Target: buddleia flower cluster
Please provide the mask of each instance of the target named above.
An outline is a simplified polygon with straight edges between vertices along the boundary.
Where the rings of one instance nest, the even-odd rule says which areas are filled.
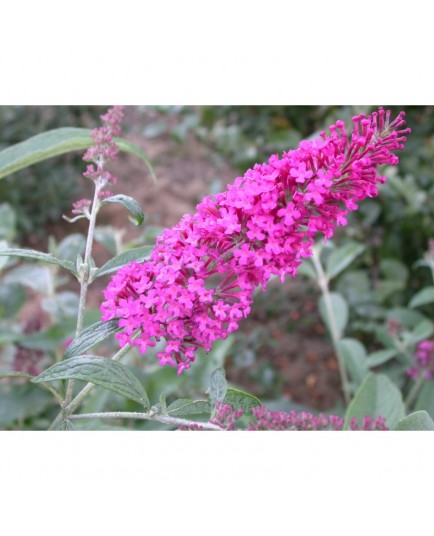
[[[251,431],[343,431],[345,423],[344,419],[335,415],[327,415],[321,414],[315,415],[305,411],[297,412],[293,410],[288,413],[281,411],[272,411],[265,407],[252,407],[247,424],[243,425],[240,421],[243,416],[243,409],[235,409],[229,404],[217,403],[215,415],[209,422],[220,427],[221,430],[228,431],[244,430]],[[352,431],[385,431],[389,429],[384,418],[365,416],[360,423],[356,418],[350,419],[348,429]],[[178,428],[183,431],[202,430],[200,423],[190,426],[185,426]]]
[[[380,109],[368,116],[354,116],[352,130],[348,131],[343,121],[338,121],[314,140],[302,141],[297,149],[271,156],[267,163],[257,164],[227,187],[225,192],[204,198],[193,215],[185,215],[177,225],[164,231],[158,239],[149,261],[143,263],[133,262],[123,267],[115,274],[104,293],[105,300],[101,305],[102,321],[118,318],[122,331],[116,335],[121,346],[131,343],[144,353],[158,341],[166,341],[163,350],[157,354],[160,364],[177,367],[178,374],[190,367],[199,348],[209,351],[214,341],[226,338],[250,312],[255,288],[259,285],[264,290],[272,276],[277,276],[283,281],[286,275],[295,276],[303,259],[311,255],[315,236],[321,234],[327,239],[332,237],[337,225],[347,225],[347,213],[357,209],[358,201],[378,195],[378,185],[386,180],[378,174],[378,166],[386,164],[394,166],[399,162],[393,151],[403,149],[409,129],[404,129],[404,112],[392,120],[391,112]]]

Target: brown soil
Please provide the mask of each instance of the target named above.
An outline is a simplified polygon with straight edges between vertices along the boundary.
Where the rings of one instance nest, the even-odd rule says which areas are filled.
[[[336,359],[323,326],[317,314],[317,291],[300,278],[287,280],[283,286],[277,280],[271,283],[265,294],[259,294],[249,318],[242,323],[235,342],[227,361],[227,378],[253,394],[272,399],[287,397],[293,402],[321,410],[332,409],[341,399]],[[129,125],[130,133],[125,136],[143,149],[153,164],[159,181],[154,185],[144,164],[136,157],[124,153],[110,168],[120,180],[115,192],[133,196],[146,212],[146,224],[164,227],[176,224],[184,214],[193,212],[197,204],[219,180],[221,190],[240,173],[224,163],[217,165],[212,150],[197,140],[192,132],[183,143],[179,143],[166,134],[147,140],[141,133],[146,123],[159,118],[156,112],[144,114],[134,107],[128,107],[124,123]],[[129,223],[125,209],[117,204],[106,207],[101,213],[98,224],[127,229],[125,241],[141,236],[143,232]],[[98,309],[102,297],[101,293],[109,278],[101,278],[89,288],[89,305]],[[71,232],[71,225],[60,223],[49,231],[60,239]],[[99,266],[108,259],[109,254],[96,243],[93,256]],[[90,187],[83,181],[83,196],[91,196]],[[74,232],[85,232],[86,227],[79,222],[74,227]],[[177,117],[170,119],[176,124]]]

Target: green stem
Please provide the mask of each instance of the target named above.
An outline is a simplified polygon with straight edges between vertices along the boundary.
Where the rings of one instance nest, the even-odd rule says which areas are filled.
[[[168,415],[161,415],[148,413],[128,412],[103,412],[101,413],[95,413],[71,415],[69,418],[72,420],[87,419],[115,419],[124,418],[156,421],[165,424],[180,426],[188,426],[197,425],[209,430],[222,430],[219,426],[208,422],[199,422],[172,417]]]
[[[83,271],[80,280],[81,287],[80,292],[76,330],[75,337],[79,336],[83,328],[85,310],[86,304],[87,292],[90,280],[90,261],[95,230],[96,220],[100,204],[99,199],[99,195],[101,188],[99,182],[96,180],[93,202],[89,220],[89,224],[83,264]],[[75,381],[71,379],[68,381],[65,398],[63,405],[64,407],[68,406],[72,399]]]
[[[339,351],[338,344],[340,340],[340,336],[329,288],[328,283],[328,279],[323,269],[316,247],[313,247],[313,253],[312,260],[317,276],[317,282],[323,295],[324,303],[329,321],[328,327],[337,359],[341,382],[342,390],[346,406],[348,406],[351,401],[351,395],[350,384],[346,368],[341,355]]]
[[[405,400],[405,404],[407,411],[408,411],[415,400],[420,390],[424,383],[424,379],[421,375],[418,379],[414,384],[410,390]]]

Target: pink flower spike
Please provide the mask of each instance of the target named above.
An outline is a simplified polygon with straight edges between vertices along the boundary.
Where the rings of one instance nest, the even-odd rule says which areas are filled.
[[[134,262],[121,268],[113,277],[104,293],[105,300],[101,306],[102,320],[128,318],[126,329],[140,330],[139,339],[144,347],[166,339],[166,350],[159,354],[160,364],[176,366],[179,374],[190,367],[200,349],[210,350],[216,340],[225,338],[238,327],[238,321],[249,315],[256,286],[265,289],[271,277],[277,276],[283,281],[287,275],[295,276],[303,259],[312,255],[315,236],[319,234],[328,240],[339,225],[346,225],[349,211],[356,210],[360,201],[378,195],[378,184],[385,181],[378,173],[378,165],[396,165],[397,159],[394,152],[403,148],[405,130],[403,115],[391,122],[390,113],[380,109],[369,116],[355,116],[352,130],[339,121],[316,139],[302,141],[297,149],[284,152],[282,156],[272,155],[267,162],[255,165],[241,177],[237,177],[224,193],[206,197],[198,206],[195,215],[185,215],[177,225],[163,231],[149,260],[143,263]],[[100,173],[97,162],[110,153],[110,136],[114,129],[107,126],[95,133],[95,138],[104,150],[89,153],[95,161],[92,173]],[[115,110],[106,117],[107,123],[119,121],[120,112]],[[116,335],[121,344],[132,339],[127,332]],[[180,343],[176,348],[170,341]]]

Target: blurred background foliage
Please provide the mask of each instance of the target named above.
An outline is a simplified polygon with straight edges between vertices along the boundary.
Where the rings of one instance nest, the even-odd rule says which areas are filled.
[[[409,305],[415,294],[433,283],[429,268],[429,242],[434,236],[434,107],[430,106],[391,107],[395,113],[404,108],[411,132],[397,168],[384,168],[388,183],[381,186],[379,197],[361,202],[360,210],[351,214],[348,226],[337,231],[335,237],[320,253],[325,267],[333,253],[359,245],[358,253],[331,282],[332,291],[339,293],[346,302],[344,336],[356,339],[365,346],[358,359],[348,358],[355,389],[369,370],[385,372],[404,393],[411,391],[413,382],[404,374],[420,336],[430,337],[433,332],[434,305],[430,301],[416,308]],[[325,329],[326,319],[318,313],[319,290],[307,263],[296,286],[288,282],[288,292],[271,283],[266,294],[258,293],[253,313],[239,333],[216,345],[211,355],[196,363],[191,372],[178,378],[173,370],[156,366],[151,353],[144,359],[132,354],[129,362],[143,382],[154,404],[163,390],[168,398],[201,396],[207,386],[212,368],[225,365],[229,381],[257,395],[272,408],[288,410],[301,403],[309,409],[343,413],[334,353]],[[350,122],[353,115],[372,112],[377,106],[141,106],[128,110],[136,119],[132,125],[125,123],[124,134],[144,137],[147,144],[173,142],[187,149],[192,138],[207,147],[210,165],[217,169],[226,165],[242,173],[255,163],[264,161],[272,154],[297,147],[300,140],[317,134],[338,119]],[[0,275],[0,374],[5,363],[30,370],[32,366],[48,365],[59,359],[65,340],[73,334],[77,299],[73,289],[57,271],[46,267],[9,260]],[[26,246],[32,238],[47,237],[74,201],[82,196],[82,154],[61,156],[39,164],[0,180],[0,241]],[[42,107],[0,107],[0,149],[52,128],[71,126],[94,128],[107,108],[94,106]],[[0,384],[0,427],[45,428],[56,411],[48,394],[28,385],[9,385]],[[125,244],[110,226],[98,230],[109,254],[124,248],[152,242],[158,229],[150,225],[142,236]],[[86,405],[86,411],[137,409],[133,402],[99,389]],[[76,234],[58,243],[51,241],[51,251],[71,258],[83,249],[84,237]],[[325,388],[335,393],[325,401],[309,400],[306,392],[310,383],[320,382],[327,369],[330,378]],[[428,410],[434,418],[434,379],[424,385],[415,407]],[[22,315],[30,291],[41,296],[36,312]],[[324,366],[315,375],[307,374],[303,364],[313,360],[316,352]],[[298,358],[288,365],[289,346],[298,338],[301,345],[291,350]],[[309,341],[314,332],[322,347],[303,347],[302,341]],[[87,325],[98,320],[98,311],[96,307],[88,311]],[[210,194],[225,187],[218,181],[210,186]],[[138,422],[134,427],[157,428],[161,425]],[[43,310],[48,321],[37,323],[38,311]],[[118,243],[113,251],[107,246],[116,234]],[[82,426],[110,428],[107,424],[86,423]],[[286,387],[291,379],[300,389]],[[73,231],[64,223],[64,236]],[[113,345],[102,350],[114,351]]]
[[[60,220],[62,214],[69,211],[72,203],[80,193],[80,181],[76,179],[80,174],[83,166],[82,155],[69,153],[49,160],[19,171],[0,180],[0,201],[10,204],[20,216],[17,220],[17,238],[22,242],[30,235],[41,237],[45,235],[47,227]],[[59,128],[64,126],[93,128],[98,124],[99,116],[105,111],[105,107],[85,106],[0,106],[0,123],[1,129],[0,150],[9,146],[23,141],[30,137],[54,128]]]

